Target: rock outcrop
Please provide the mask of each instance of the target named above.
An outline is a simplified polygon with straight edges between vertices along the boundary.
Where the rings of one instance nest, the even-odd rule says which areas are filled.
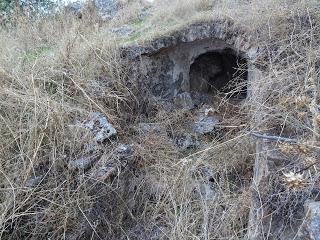
[[[210,76],[204,76],[212,81],[216,81],[220,75],[225,77],[220,79],[219,86],[222,87],[231,79],[233,74],[232,69],[240,68],[229,64],[228,68],[222,66],[219,58],[226,54],[235,59],[234,64],[237,64],[237,58],[241,59],[246,68],[255,61],[259,50],[245,30],[234,25],[231,21],[222,21],[194,23],[182,29],[167,33],[162,36],[143,43],[137,43],[123,48],[122,55],[135,64],[130,78],[139,79],[139,83],[143,89],[147,89],[154,96],[160,99],[171,99],[181,94],[188,93],[198,83],[190,81],[193,75],[198,76],[199,72],[191,72],[190,68],[197,58],[208,53],[217,53],[206,57],[212,58],[210,68],[216,67],[216,76],[212,72]],[[247,74],[253,74],[254,71],[247,71]],[[251,79],[248,75],[244,80]]]

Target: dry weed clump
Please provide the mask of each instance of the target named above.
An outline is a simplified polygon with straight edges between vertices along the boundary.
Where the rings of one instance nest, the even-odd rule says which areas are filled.
[[[86,212],[95,201],[96,196],[91,196],[83,183],[83,177],[79,177],[68,169],[68,162],[82,154],[85,145],[93,139],[90,134],[76,130],[70,126],[84,119],[90,111],[101,111],[117,126],[122,112],[122,108],[131,110],[134,105],[133,94],[122,81],[124,75],[118,55],[116,43],[105,34],[68,15],[58,15],[52,18],[30,22],[25,21],[17,22],[15,28],[0,31],[0,59],[1,83],[0,92],[1,104],[0,109],[1,153],[0,182],[2,191],[1,200],[1,238],[16,239],[36,238],[40,239],[48,237],[57,238],[65,235],[78,224],[79,214]],[[91,94],[91,85],[104,86],[103,97]]]
[[[172,148],[166,144],[167,139],[160,140],[152,139],[152,136],[146,136],[147,145],[141,141],[137,147],[144,160],[146,176],[142,188],[152,195],[145,199],[145,209],[141,218],[145,227],[144,231],[149,231],[153,233],[158,233],[157,237],[170,239],[193,238],[196,232],[198,237],[209,238],[233,238],[244,236],[249,209],[248,200],[250,194],[248,188],[251,171],[250,167],[252,159],[250,144],[244,140],[240,147],[238,141],[230,140],[229,144],[217,144],[210,146],[207,150],[185,157],[173,153]],[[248,158],[246,163],[242,163],[244,158]]]

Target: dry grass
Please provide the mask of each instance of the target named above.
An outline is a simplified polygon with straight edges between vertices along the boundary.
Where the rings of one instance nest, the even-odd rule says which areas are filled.
[[[284,166],[269,179],[270,188],[262,195],[270,214],[283,221],[283,229],[296,221],[298,210],[307,197],[319,198],[313,194],[319,187],[319,162],[309,162],[317,157],[319,133],[318,91],[319,69],[319,4],[315,1],[288,1],[270,0],[245,2],[241,1],[177,0],[173,1],[156,1],[149,11],[153,14],[141,22],[136,21],[142,3],[135,1],[123,2],[123,8],[115,20],[104,23],[89,9],[80,20],[71,14],[64,14],[31,22],[23,17],[18,17],[16,26],[0,30],[0,213],[1,239],[75,239],[79,238],[92,239],[239,239],[245,237],[250,207],[250,186],[254,156],[254,144],[242,129],[251,129],[298,138],[307,144],[311,151],[293,153],[297,160]],[[233,20],[237,25],[244,26],[263,50],[256,64],[264,71],[264,78],[255,83],[258,89],[244,107],[228,114],[229,108],[220,107],[225,116],[224,125],[231,125],[238,121],[245,126],[234,131],[223,127],[224,137],[210,136],[204,149],[198,152],[180,152],[167,134],[133,134],[133,128],[139,121],[140,113],[145,105],[135,85],[135,78],[128,82],[125,65],[118,50],[119,40],[106,31],[109,27],[127,24],[136,28],[140,36],[128,42],[144,41],[180,28],[192,22],[218,18]],[[117,129],[119,141],[133,143],[136,164],[121,171],[111,182],[93,182],[89,173],[69,170],[67,166],[69,161],[81,156],[87,143],[94,139],[89,132],[69,127],[82,120],[92,111],[103,112]],[[183,124],[192,118],[187,112],[179,111],[168,112],[163,105],[150,103],[149,122],[160,123],[172,137],[181,133]],[[298,191],[289,189],[280,181],[284,172],[305,169],[304,174],[308,175],[308,187]],[[214,190],[214,202],[202,191],[206,186]],[[36,176],[41,179],[34,187],[28,187],[28,181]],[[116,146],[104,146],[106,154]]]

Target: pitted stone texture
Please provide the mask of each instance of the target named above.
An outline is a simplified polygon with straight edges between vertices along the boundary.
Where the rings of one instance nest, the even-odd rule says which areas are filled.
[[[128,26],[120,26],[122,27],[113,28],[112,27],[111,32],[117,35],[122,37],[126,37],[134,33],[135,31],[134,29]]]
[[[43,178],[43,176],[34,176],[32,177],[26,181],[25,185],[26,187],[33,188],[40,184]]]
[[[172,75],[174,68],[175,64],[174,63],[170,58],[169,56],[166,56],[160,59],[160,63],[155,65],[156,68],[153,68],[152,71],[158,79],[157,81],[153,81],[151,84],[151,90],[154,96],[165,98],[166,98],[173,95],[173,91],[175,88],[174,84],[172,81]]]
[[[118,11],[118,1],[116,0],[93,0],[93,3],[94,5],[97,9],[100,16],[104,19],[110,19],[114,17]]]
[[[94,112],[89,115],[89,119],[83,124],[84,127],[92,131],[95,135],[95,140],[98,142],[102,142],[116,135],[117,134],[116,130],[108,121],[106,117],[102,114],[98,112]]]
[[[131,146],[126,144],[120,144],[116,149],[116,153],[117,153],[119,157],[129,157],[133,156],[133,150]]]
[[[189,149],[196,148],[199,144],[193,139],[191,134],[181,134],[175,138],[175,143],[181,151],[184,151]]]
[[[187,26],[183,29],[179,29],[173,32],[169,32],[162,37],[152,40],[149,42],[140,45],[138,44],[129,46],[124,49],[124,54],[132,59],[138,57],[142,55],[146,55],[150,56],[160,52],[165,49],[176,46],[180,43],[188,43],[202,40],[207,39],[216,40],[220,40],[228,44],[234,48],[245,53],[249,53],[248,58],[254,58],[257,54],[259,49],[253,42],[250,36],[247,36],[245,29],[239,27],[234,25],[232,21],[224,20],[219,20],[213,22],[197,23]]]
[[[219,123],[219,121],[216,117],[212,116],[208,116],[203,115],[199,116],[198,116],[197,120],[192,124],[192,128],[195,133],[200,134],[208,134],[214,132],[215,129],[217,124]]]
[[[138,79],[138,84],[143,89],[149,89],[152,95],[164,99],[170,99],[183,92],[190,92],[190,67],[198,57],[206,53],[211,52],[223,53],[227,50],[244,59],[248,59],[250,63],[254,61],[258,54],[258,47],[254,45],[249,37],[247,37],[245,30],[235,25],[229,21],[221,21],[206,23],[197,23],[186,27],[186,28],[167,33],[163,36],[153,40],[144,42],[140,44],[138,43],[125,47],[122,52],[122,55],[129,60],[134,60],[130,78],[133,79]]]

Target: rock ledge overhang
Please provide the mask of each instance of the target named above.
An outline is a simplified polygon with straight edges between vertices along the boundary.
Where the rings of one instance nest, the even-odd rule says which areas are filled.
[[[176,30],[165,33],[161,36],[139,43],[132,44],[122,48],[122,55],[130,59],[134,59],[142,55],[151,56],[161,52],[161,51],[178,45],[182,43],[188,43],[208,39],[214,39],[221,40],[240,52],[245,53],[247,57],[253,60],[259,51],[259,49],[249,31],[243,27],[236,25],[230,20],[216,20],[216,21],[192,23]]]
[[[130,72],[132,79],[137,79],[137,82],[150,92],[153,96],[165,99],[174,97],[181,93],[190,91],[190,67],[196,58],[205,53],[215,51],[222,52],[225,50],[230,50],[243,58],[247,59],[248,65],[248,72],[254,70],[254,64],[259,52],[259,48],[255,42],[253,37],[248,30],[235,24],[230,20],[217,20],[209,22],[201,22],[193,23],[179,29],[162,34],[162,36],[156,37],[154,39],[131,45],[122,48],[122,56],[132,62],[133,67]],[[249,75],[248,79],[253,79]]]

